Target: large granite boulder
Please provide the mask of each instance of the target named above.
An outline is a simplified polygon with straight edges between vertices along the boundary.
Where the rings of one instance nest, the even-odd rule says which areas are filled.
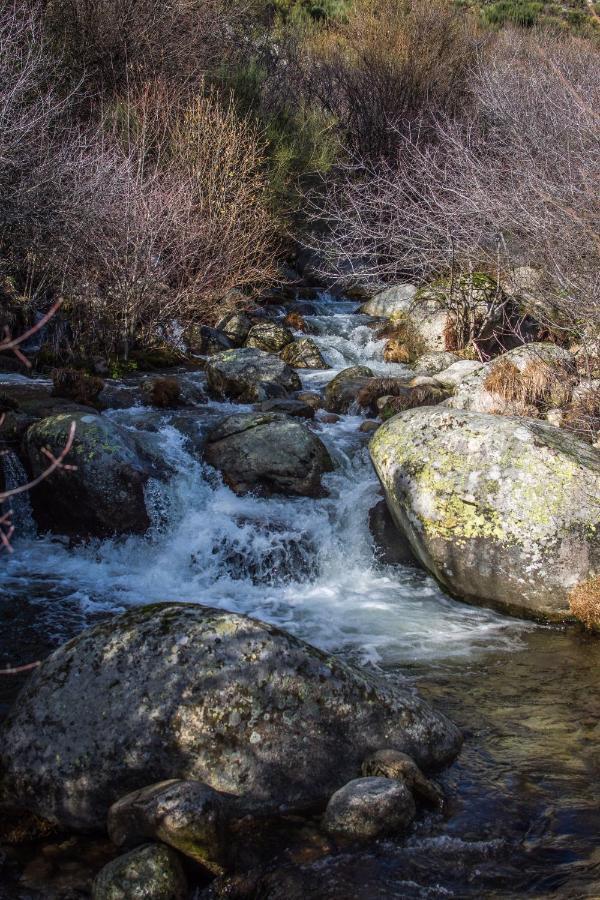
[[[575,585],[600,571],[600,453],[574,436],[536,420],[508,418],[437,407],[415,409],[393,417],[376,432],[370,444],[371,457],[386,494],[387,503],[398,526],[406,533],[419,560],[453,594],[479,604],[493,606],[507,612],[557,620],[568,615],[568,594]]]
[[[284,397],[290,392],[302,389],[300,379],[293,369],[275,355],[251,348],[242,348],[215,355],[208,360],[206,368],[207,380],[209,392],[218,399],[228,399],[251,403],[258,402],[273,398]]]
[[[278,493],[314,497],[323,495],[321,480],[323,474],[333,469],[333,463],[323,443],[308,427],[294,418],[274,412],[256,413],[230,415],[210,432],[206,441],[204,454],[206,461],[222,472],[225,481],[236,493],[241,494],[251,491],[267,495]]]
[[[66,445],[72,421],[75,425],[74,444],[64,463],[77,468],[56,470],[32,491],[31,496],[35,516],[40,526],[58,533],[87,538],[129,533],[143,533],[150,525],[143,488],[153,471],[150,464],[141,458],[133,436],[102,415],[86,413],[51,415],[31,426],[25,435],[25,449],[34,479],[49,466],[49,460],[42,450],[47,447],[56,457]]]
[[[88,630],[53,653],[32,675],[2,726],[0,737],[0,803],[17,806],[73,829],[103,829],[110,805],[127,793],[166,779],[196,780],[240,800],[246,810],[266,813],[324,805],[333,792],[358,775],[365,756],[381,747],[408,753],[422,768],[451,762],[461,748],[459,729],[421,700],[415,693],[350,666],[265,623],[232,613],[193,604],[173,603],[140,607]]]

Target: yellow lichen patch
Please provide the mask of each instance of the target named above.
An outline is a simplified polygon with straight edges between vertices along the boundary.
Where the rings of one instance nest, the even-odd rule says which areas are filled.
[[[594,576],[577,585],[571,592],[569,596],[569,605],[572,613],[578,619],[591,631],[600,632],[600,576]]]

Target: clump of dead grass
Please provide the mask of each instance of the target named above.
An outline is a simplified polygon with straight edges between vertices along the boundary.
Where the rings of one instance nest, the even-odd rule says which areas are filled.
[[[571,592],[569,596],[569,604],[572,614],[583,623],[586,628],[592,631],[600,632],[600,576],[594,576],[577,585]]]
[[[537,410],[538,414],[546,412],[549,408],[563,408],[570,402],[576,378],[572,368],[566,364],[559,362],[550,363],[542,359],[531,360],[521,371],[511,360],[501,359],[494,365],[484,381],[484,386],[487,391],[508,403],[514,404],[514,408]]]

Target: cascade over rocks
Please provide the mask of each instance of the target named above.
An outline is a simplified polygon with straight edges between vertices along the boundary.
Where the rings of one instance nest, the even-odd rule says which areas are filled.
[[[567,595],[574,586],[600,570],[600,453],[572,435],[535,420],[508,418],[438,407],[415,409],[393,417],[377,431],[370,443],[371,456],[396,524],[406,533],[419,560],[451,593],[478,604],[491,605],[506,612],[559,620],[569,615]]]
[[[169,603],[137,608],[86,631],[53,653],[32,675],[0,730],[0,802],[28,810],[71,829],[102,829],[110,806],[128,793],[167,778],[200,781],[217,790],[243,799],[245,809],[263,813],[325,805],[332,793],[357,775],[366,756],[381,747],[408,753],[421,768],[450,763],[461,747],[459,729],[414,694],[339,661],[270,625],[239,615],[193,604]]]
[[[208,389],[212,396],[218,399],[229,399],[241,402],[254,403],[273,398],[285,397],[290,392],[302,389],[300,379],[293,369],[276,356],[256,349],[242,348],[215,355],[208,360],[206,368]]]
[[[254,491],[264,494],[280,493],[314,497],[323,495],[321,480],[323,474],[333,469],[333,464],[325,446],[307,426],[288,416],[273,412],[238,414],[226,418],[208,435],[204,453],[206,461],[222,472],[225,482],[238,494]]]
[[[31,426],[26,433],[25,450],[34,478],[48,467],[48,459],[41,451],[47,446],[56,457],[66,444],[72,421],[77,423],[73,447],[65,462],[77,468],[73,470],[57,470],[32,491],[31,497],[36,517],[41,526],[58,533],[80,537],[104,537],[116,534],[143,533],[150,525],[144,497],[144,487],[153,470],[151,465],[141,458],[135,441],[128,432],[103,416],[88,413],[52,415]]]

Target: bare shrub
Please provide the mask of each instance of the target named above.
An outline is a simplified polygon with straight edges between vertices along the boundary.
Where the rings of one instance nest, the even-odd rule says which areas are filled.
[[[44,25],[46,31],[63,56],[65,65],[76,79],[85,79],[88,86],[94,93],[116,93],[137,82],[160,76],[175,80],[180,84],[195,83],[207,73],[231,60],[240,44],[240,29],[244,23],[249,3],[219,0],[133,0],[47,0],[44,6]]]
[[[234,288],[252,288],[276,277],[277,223],[270,211],[261,140],[252,124],[238,119],[230,101],[223,103],[214,92],[186,99],[163,81],[148,84],[106,111],[101,128],[82,134],[78,150],[80,176],[73,186],[73,205],[67,213],[68,233],[73,234],[70,258],[71,322],[78,338],[91,345],[119,352],[126,356],[131,343],[148,341],[173,322],[209,321],[219,316],[219,302]]]
[[[577,618],[591,631],[600,631],[600,576],[594,576],[574,587],[569,596],[569,604],[572,614]]]
[[[452,4],[443,0],[366,0],[351,8],[347,20],[318,31],[309,45],[302,48],[305,54],[303,67],[306,89],[343,129],[345,143],[351,154],[371,161],[394,155],[401,136],[418,122],[423,128],[428,125],[432,109],[456,110],[463,100],[468,71],[475,60],[476,39],[471,20]]]
[[[588,443],[596,443],[600,437],[600,387],[590,387],[583,390],[575,391],[571,401],[564,411],[563,426],[577,435]]]
[[[523,298],[536,317],[559,329],[576,330],[584,323],[600,323],[600,198],[596,186],[600,178],[600,155],[597,138],[600,119],[600,55],[589,41],[542,34],[504,31],[482,51],[470,77],[470,102],[458,116],[436,114],[436,140],[423,140],[421,128],[397,130],[402,138],[397,158],[376,164],[364,157],[332,186],[325,203],[315,201],[316,216],[327,224],[320,247],[332,259],[358,258],[368,277],[401,280],[408,274],[425,280],[437,275],[467,271],[487,271],[499,281],[516,266],[531,266],[539,275],[533,296]]]

